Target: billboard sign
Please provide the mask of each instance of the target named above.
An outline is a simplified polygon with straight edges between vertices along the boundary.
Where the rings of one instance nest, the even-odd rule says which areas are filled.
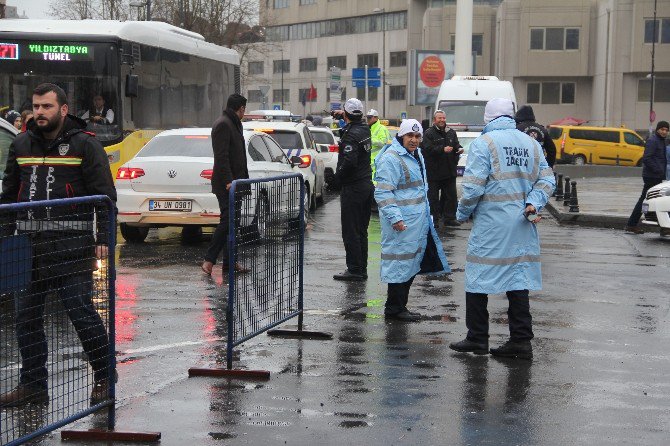
[[[454,51],[428,50],[413,50],[410,59],[410,105],[433,105],[437,97],[442,81],[451,78],[454,73]]]

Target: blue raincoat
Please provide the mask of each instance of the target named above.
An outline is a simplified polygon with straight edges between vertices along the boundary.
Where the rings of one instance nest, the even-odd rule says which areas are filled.
[[[534,139],[516,129],[515,121],[511,118],[504,116],[495,119],[485,126],[483,134],[470,144],[466,167],[462,182],[462,196],[458,206],[457,219],[463,221],[473,215],[474,223],[468,243],[465,272],[466,278],[465,291],[476,293],[495,294],[515,290],[541,290],[540,242],[536,225],[528,221],[524,215],[526,204],[532,204],[538,212],[544,207],[555,188],[555,177],[545,158],[541,147]]]
[[[381,281],[387,283],[402,283],[419,273],[440,273],[451,272],[446,257],[432,222],[427,197],[427,182],[425,174],[424,162],[420,149],[416,148],[421,164],[394,138],[391,144],[382,148],[375,160],[376,172],[375,176],[376,184],[374,196],[379,208],[382,237],[381,244]],[[403,220],[408,229],[398,232],[392,228],[393,224]]]

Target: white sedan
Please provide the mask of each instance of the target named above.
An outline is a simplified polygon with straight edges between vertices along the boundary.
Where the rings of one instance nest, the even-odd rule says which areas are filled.
[[[474,132],[458,131],[457,135],[459,142],[463,149],[463,153],[461,153],[457,166],[457,176],[463,176],[465,169],[469,149],[470,145],[475,139],[481,135],[481,132]]]
[[[324,162],[325,182],[327,183],[331,183],[336,170],[339,154],[339,147],[336,138],[331,129],[326,127],[314,126],[310,126],[309,129],[314,138],[318,148],[320,149],[317,155]]]
[[[216,226],[220,219],[219,205],[215,195],[211,191],[211,181],[213,166],[213,153],[210,128],[186,128],[164,131],[157,135],[132,159],[119,168],[116,178],[118,217],[121,233],[126,241],[138,243],[144,241],[151,227],[179,226],[183,228],[182,236],[185,241],[196,242],[200,240],[203,226]],[[256,179],[298,173],[302,173],[298,166],[298,159],[289,160],[279,145],[265,133],[245,130],[244,137],[247,150],[247,161],[250,178]],[[243,214],[243,225],[250,225]]]
[[[646,198],[643,202],[642,209],[644,216],[642,224],[659,227],[661,236],[670,236],[670,181],[665,181],[649,189],[647,193]]]

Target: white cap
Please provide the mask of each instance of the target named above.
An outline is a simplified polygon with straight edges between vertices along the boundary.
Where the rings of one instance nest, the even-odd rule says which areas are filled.
[[[514,108],[512,100],[501,98],[494,98],[487,102],[485,109],[484,120],[486,124],[493,120],[501,116],[507,116],[514,117]]]
[[[362,116],[363,110],[364,110],[363,105],[359,99],[355,98],[351,98],[346,101],[344,106],[344,110],[351,115],[355,115]]]
[[[367,116],[370,116],[379,117],[379,115],[378,111],[374,109],[371,109],[367,112]]]
[[[423,129],[421,125],[418,120],[412,119],[406,119],[401,122],[397,135],[402,136],[408,133],[420,133],[423,137]]]

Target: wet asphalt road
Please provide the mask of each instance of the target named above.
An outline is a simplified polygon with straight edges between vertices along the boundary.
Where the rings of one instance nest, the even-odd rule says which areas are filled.
[[[345,268],[339,221],[339,197],[331,196],[312,216],[305,243],[305,329],[329,331],[335,335],[331,341],[273,339],[262,334],[240,347],[236,367],[270,370],[272,376],[268,382],[248,382],[186,377],[188,367],[225,364],[225,314],[222,297],[226,291],[219,269],[212,279],[201,274],[199,264],[208,241],[192,246],[181,244],[177,229],[154,230],[144,245],[118,245],[117,317],[118,401],[117,430],[161,431],[163,445],[266,444],[408,444],[547,444],[613,444],[660,445],[670,441],[669,308],[670,240],[653,235],[634,236],[613,230],[558,226],[550,217],[541,222],[544,291],[530,294],[535,333],[533,362],[512,361],[454,353],[447,344],[464,337],[464,260],[469,227],[440,231],[454,274],[436,279],[417,278],[410,294],[410,308],[423,314],[424,320],[416,324],[386,323],[382,316],[386,288],[378,281],[379,245],[371,244],[368,283],[333,282],[331,275]],[[492,347],[507,339],[506,297],[497,295],[489,300]],[[104,427],[104,418],[96,415],[76,424],[74,428]],[[51,434],[39,444],[60,444],[59,435]],[[378,231],[379,222],[373,217],[370,231]]]

